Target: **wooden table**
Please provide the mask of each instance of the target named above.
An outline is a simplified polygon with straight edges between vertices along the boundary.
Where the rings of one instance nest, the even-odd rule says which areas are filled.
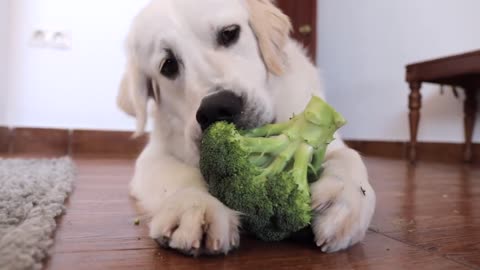
[[[417,157],[416,150],[418,128],[420,116],[421,100],[421,95],[420,91],[422,83],[434,83],[444,85],[448,85],[463,88],[465,92],[464,111],[464,126],[465,134],[464,161],[469,162],[472,158],[472,138],[476,112],[477,108],[476,91],[480,89],[480,50],[463,54],[446,57],[428,61],[411,64],[406,67],[406,80],[409,84],[410,88],[409,103],[410,135],[409,158],[411,162],[415,162]]]

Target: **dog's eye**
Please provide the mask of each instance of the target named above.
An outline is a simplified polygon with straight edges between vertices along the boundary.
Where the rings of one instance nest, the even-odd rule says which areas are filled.
[[[227,47],[231,46],[232,45],[238,41],[240,35],[240,31],[241,29],[239,25],[232,25],[224,28],[218,33],[217,39],[217,43],[222,46]]]
[[[162,66],[161,67],[161,74],[170,79],[175,79],[176,77],[179,73],[179,65],[178,61],[175,57],[171,55],[164,61]]]

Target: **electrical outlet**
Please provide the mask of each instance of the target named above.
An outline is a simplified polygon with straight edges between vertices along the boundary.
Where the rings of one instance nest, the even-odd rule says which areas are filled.
[[[72,45],[72,36],[70,32],[68,31],[56,31],[51,34],[51,35],[48,42],[51,48],[58,49],[66,50],[71,49]]]
[[[40,48],[44,48],[47,47],[48,43],[48,32],[44,30],[40,29],[36,29],[38,30],[34,30],[30,38],[29,45],[32,47]]]

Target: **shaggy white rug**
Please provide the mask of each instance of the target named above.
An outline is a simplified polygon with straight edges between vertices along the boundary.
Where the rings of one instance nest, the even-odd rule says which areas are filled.
[[[58,159],[0,159],[0,269],[16,270],[21,269],[41,269],[43,260],[48,256],[49,250],[53,243],[53,233],[56,227],[55,218],[63,212],[65,199],[72,190],[75,171],[73,161],[67,157]]]

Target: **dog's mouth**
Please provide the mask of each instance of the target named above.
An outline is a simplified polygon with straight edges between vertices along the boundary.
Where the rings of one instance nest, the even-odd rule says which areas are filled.
[[[244,119],[239,119],[239,120],[234,122],[233,124],[235,125],[236,129],[241,130],[248,130],[260,127],[267,124],[274,122],[272,121],[252,121],[247,118],[248,119],[242,120]]]

